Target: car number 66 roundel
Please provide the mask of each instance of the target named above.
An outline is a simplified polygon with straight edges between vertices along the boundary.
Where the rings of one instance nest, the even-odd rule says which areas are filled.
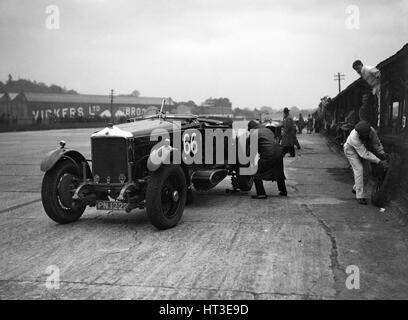
[[[183,136],[183,149],[186,155],[191,153],[196,154],[198,151],[198,144],[196,138],[196,134],[194,131],[191,135],[187,133]]]

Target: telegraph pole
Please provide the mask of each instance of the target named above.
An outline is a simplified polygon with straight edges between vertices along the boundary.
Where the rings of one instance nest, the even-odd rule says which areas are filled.
[[[335,76],[334,74],[334,80],[337,81],[338,81],[338,88],[340,94],[341,91],[341,81],[345,80],[345,75],[340,73],[339,71]]]
[[[113,105],[114,93],[114,89],[111,89],[110,92],[110,109],[111,117],[111,121],[112,125],[114,123],[113,110]]]

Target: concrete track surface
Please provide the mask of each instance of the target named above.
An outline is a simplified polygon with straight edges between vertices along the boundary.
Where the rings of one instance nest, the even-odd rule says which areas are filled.
[[[90,135],[94,129],[4,133],[0,135],[0,299],[329,299],[408,298],[408,261],[407,232],[387,210],[384,214],[372,206],[362,206],[357,204],[351,191],[352,177],[346,161],[341,155],[331,150],[324,138],[318,135],[298,135],[302,148],[295,158],[284,158],[289,197],[280,197],[275,183],[265,182],[268,200],[252,200],[249,193],[227,194],[225,190],[231,186],[228,178],[210,192],[195,192],[195,203],[187,207],[179,225],[171,230],[157,231],[148,221],[144,209],[130,212],[101,212],[89,207],[78,222],[67,225],[58,225],[48,218],[42,208],[40,190],[42,175],[38,165],[46,152],[58,146],[59,139],[67,140],[67,147],[76,148],[90,157]],[[346,283],[348,266],[358,266],[361,287],[356,290],[347,289]],[[59,289],[46,287],[50,274],[57,266],[60,278]]]

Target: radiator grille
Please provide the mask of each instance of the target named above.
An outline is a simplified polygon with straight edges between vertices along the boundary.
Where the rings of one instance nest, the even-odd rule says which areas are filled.
[[[103,138],[97,137],[99,138],[92,138],[92,161],[93,175],[99,175],[100,179],[100,183],[106,183],[109,175],[111,183],[119,183],[119,175],[124,174],[127,182],[127,142],[125,138],[119,138],[115,137]]]

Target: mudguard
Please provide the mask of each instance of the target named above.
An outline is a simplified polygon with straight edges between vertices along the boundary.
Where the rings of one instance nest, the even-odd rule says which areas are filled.
[[[78,168],[79,172],[83,172],[81,170],[82,166],[81,163],[84,162],[87,164],[87,175],[90,176],[90,169],[86,159],[81,153],[77,151],[64,148],[59,148],[54,150],[47,153],[45,157],[41,162],[40,167],[41,171],[46,172],[50,170],[62,159],[66,159],[72,161]]]

